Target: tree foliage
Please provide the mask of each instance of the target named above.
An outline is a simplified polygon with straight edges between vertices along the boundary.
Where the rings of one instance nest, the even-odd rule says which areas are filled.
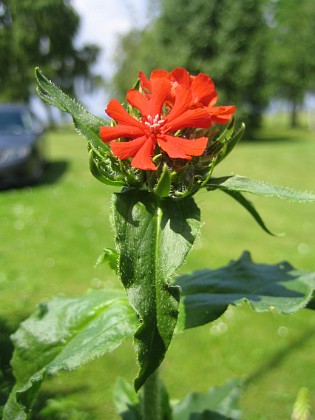
[[[204,72],[211,75],[217,87],[221,103],[238,105],[238,120],[244,120],[249,128],[258,126],[262,112],[273,97],[284,99],[292,106],[291,125],[296,124],[298,107],[303,103],[306,93],[315,90],[315,9],[313,0],[196,0],[188,2],[184,0],[160,0],[160,14],[151,26],[141,30],[133,30],[121,39],[116,59],[118,70],[114,78],[114,85],[117,93],[121,95],[132,85],[140,69],[149,74],[153,68],[164,68],[168,70],[178,66],[187,68],[192,73]]]
[[[291,126],[297,125],[297,108],[303,104],[306,91],[315,91],[315,57],[314,53],[315,49],[315,8],[313,0],[278,0],[269,4],[268,12],[272,37],[273,42],[270,43],[269,58],[272,92],[275,97],[286,99],[291,106]]]
[[[242,1],[224,0],[197,0],[190,2],[183,0],[161,0],[161,14],[153,23],[151,27],[141,31],[134,30],[121,39],[120,49],[117,54],[118,70],[114,80],[115,85],[118,91],[123,92],[137,76],[137,71],[140,69],[148,73],[154,68],[162,67],[168,70],[177,67],[184,67],[193,73],[204,72],[211,75],[218,89],[221,102],[227,104],[237,104],[239,109],[239,118],[247,120],[248,125],[256,127],[259,123],[259,117],[267,102],[265,94],[266,78],[265,61],[267,25],[262,12],[263,0],[246,0]]]
[[[79,28],[80,19],[68,0],[0,0],[0,55],[1,65],[0,70],[1,100],[23,101],[27,102],[33,90],[34,80],[34,67],[39,66],[66,91],[73,94],[74,90],[74,79],[79,78],[89,81],[92,77],[90,67],[96,60],[99,50],[98,46],[91,44],[77,49],[74,45],[74,38]]]

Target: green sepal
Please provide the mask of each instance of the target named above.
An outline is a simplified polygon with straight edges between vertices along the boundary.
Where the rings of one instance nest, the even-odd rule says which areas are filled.
[[[238,143],[241,139],[245,131],[245,125],[243,122],[236,132],[235,131],[235,122],[233,118],[232,120],[228,126],[222,133],[218,138],[217,141],[224,144],[222,145],[224,145],[215,161],[216,165],[222,161],[224,159],[225,159]]]
[[[145,191],[128,190],[114,195],[113,208],[113,217],[116,236],[116,246],[119,254],[118,271],[129,298],[129,302],[134,309],[140,321],[140,325],[135,334],[134,339],[140,370],[134,386],[138,390],[161,363],[169,346],[177,320],[179,299],[180,292],[179,287],[171,284],[172,277],[183,262],[193,244],[200,227],[200,212],[193,199],[173,200],[169,198],[158,200],[156,196]]]
[[[117,175],[117,180],[109,178],[109,172],[107,173],[100,168],[100,166],[105,158],[104,156],[103,159],[98,157],[98,156],[93,148],[91,148],[89,152],[89,165],[91,174],[98,180],[103,183],[107,185],[116,186],[123,186],[126,184],[121,180],[119,179],[119,175]]]
[[[160,177],[156,186],[153,190],[154,194],[161,198],[163,198],[168,197],[170,192],[171,186],[171,178],[169,170],[166,164],[164,164]]]
[[[179,328],[193,328],[214,321],[222,315],[229,305],[241,306],[244,302],[248,302],[255,312],[272,312],[290,314],[305,308],[311,300],[315,289],[315,272],[307,272],[298,270],[285,261],[274,265],[260,264],[253,262],[248,252],[244,252],[240,258],[224,267],[213,270],[204,270],[181,276],[177,279],[177,283],[182,289],[181,309],[180,313]]]
[[[210,161],[207,167],[206,172],[204,169],[199,182],[198,188],[195,188],[195,193],[199,189],[207,186],[208,183],[216,166],[229,154],[241,139],[245,130],[245,126],[243,122],[235,133],[235,122],[234,117],[222,132],[215,138],[211,141],[206,153],[205,160],[210,159]]]

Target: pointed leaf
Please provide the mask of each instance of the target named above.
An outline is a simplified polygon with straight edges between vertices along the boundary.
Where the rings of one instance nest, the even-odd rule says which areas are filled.
[[[243,196],[240,192],[231,190],[227,190],[223,189],[223,191],[233,198],[247,210],[253,217],[262,229],[269,234],[273,236],[277,236],[271,232],[267,227],[252,203]]]
[[[239,401],[242,389],[243,381],[239,379],[235,379],[227,382],[220,387],[210,388],[207,393],[193,393],[189,394],[180,402],[173,407],[173,420],[218,420],[239,419],[241,415],[239,407]]]
[[[221,316],[230,304],[238,306],[247,301],[256,312],[266,311],[277,312],[287,314],[295,312],[305,307],[312,298],[312,294],[315,289],[315,273],[296,270],[288,262],[282,262],[274,265],[260,264],[253,263],[247,251],[239,259],[219,269],[198,271],[188,275],[184,275],[178,278],[177,283],[182,287],[181,314],[180,325],[184,328],[196,327],[215,320]]]
[[[104,119],[95,116],[90,113],[82,106],[63,92],[51,81],[45,77],[38,67],[35,72],[38,85],[37,92],[42,100],[62,111],[71,115],[76,131],[88,140],[90,169],[93,176],[103,183],[115,186],[122,186],[128,183],[113,158],[108,144],[103,142],[100,137],[100,127],[108,124]]]
[[[78,131],[92,143],[95,148],[100,148],[104,150],[108,150],[108,146],[101,141],[99,133],[100,127],[106,124],[105,120],[93,115],[87,111],[80,105],[63,92],[51,81],[45,77],[38,67],[35,71],[36,78],[38,83],[37,92],[41,99],[49,104],[54,106],[62,111],[70,114],[73,118],[74,124]]]
[[[296,190],[289,188],[266,183],[262,181],[256,181],[240,176],[228,176],[220,178],[211,178],[207,183],[207,189],[210,190],[220,189],[225,190],[250,193],[266,197],[275,197],[292,201],[305,202],[311,202],[315,201],[315,194],[307,192],[296,191]]]
[[[93,291],[82,297],[74,298],[56,297],[45,304],[41,304],[34,314],[21,324],[20,328],[12,337],[15,347],[12,365],[16,381],[16,385],[4,410],[4,420],[27,418],[37,393],[46,375],[54,375],[63,370],[72,370],[118,347],[125,338],[131,336],[136,328],[137,322],[123,291]]]
[[[135,343],[140,370],[139,375],[135,382],[135,386],[137,390],[141,387],[147,378],[159,365],[163,359],[171,341],[178,314],[179,290],[178,286],[171,286],[170,281],[175,272],[183,262],[193,243],[200,227],[200,212],[193,199],[174,200],[168,199],[157,201],[155,196],[145,191],[130,190],[115,195],[113,206],[117,248],[120,255],[119,264],[119,272],[131,304],[140,319],[141,324],[135,335]]]
[[[112,270],[116,272],[117,272],[118,258],[118,253],[114,250],[110,248],[105,248],[102,253],[98,258],[96,262],[96,266],[101,265],[99,264],[107,263]]]

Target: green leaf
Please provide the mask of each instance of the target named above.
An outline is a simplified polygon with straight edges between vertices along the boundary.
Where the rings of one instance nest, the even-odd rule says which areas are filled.
[[[118,258],[118,253],[114,250],[110,248],[105,248],[102,253],[98,258],[96,262],[96,266],[101,265],[99,264],[107,263],[112,270],[116,272],[117,272]]]
[[[35,75],[38,83],[37,92],[42,100],[64,112],[68,113],[72,116],[74,124],[79,133],[81,134],[90,141],[94,149],[99,149],[108,150],[108,145],[105,145],[101,140],[99,133],[101,126],[106,125],[106,121],[91,114],[80,105],[63,92],[51,81],[45,77],[38,67],[35,70]]]
[[[221,316],[230,304],[238,306],[247,301],[256,312],[268,311],[286,314],[293,313],[305,307],[311,299],[315,286],[315,273],[295,270],[288,262],[282,262],[274,265],[260,264],[253,263],[248,252],[244,252],[240,259],[232,262],[226,266],[218,269],[198,271],[188,275],[183,275],[176,280],[182,289],[181,312],[180,325],[184,328],[190,328],[199,326],[215,320]]]
[[[239,379],[235,379],[229,381],[220,387],[210,388],[207,393],[193,393],[189,394],[180,402],[173,407],[173,420],[216,420],[239,419],[241,414],[238,405],[242,389],[243,381]]]
[[[42,382],[47,375],[54,375],[63,370],[72,370],[118,347],[125,338],[131,336],[136,329],[137,321],[126,299],[123,291],[93,291],[82,297],[74,298],[56,297],[44,304],[40,305],[33,315],[21,324],[20,328],[12,337],[15,347],[12,365],[16,381],[16,385],[4,410],[4,420],[27,418]]]
[[[117,412],[123,420],[141,420],[141,413],[139,395],[135,391],[131,384],[122,378],[118,378],[115,384],[114,391],[114,401]]]
[[[58,88],[54,83],[45,77],[38,67],[35,72],[38,85],[37,92],[42,100],[62,111],[70,114],[73,120],[74,125],[79,134],[80,134],[88,140],[89,158],[90,171],[94,177],[104,184],[115,186],[122,186],[126,184],[126,180],[117,164],[111,154],[109,145],[101,140],[100,135],[100,127],[108,124],[104,119],[95,116],[90,113],[82,106],[72,99]]]
[[[315,201],[315,194],[297,191],[293,189],[281,186],[274,185],[260,181],[256,181],[240,176],[229,176],[218,178],[211,178],[207,183],[207,189],[210,190],[220,189],[224,190],[250,193],[266,197],[275,197],[292,201],[303,202],[311,202]]]
[[[179,288],[170,284],[171,279],[175,272],[182,263],[193,244],[200,227],[200,212],[193,199],[173,200],[169,198],[159,201],[156,196],[145,191],[130,190],[114,195],[113,217],[116,233],[116,243],[119,254],[119,274],[129,297],[129,301],[136,312],[141,323],[135,335],[135,345],[140,369],[138,377],[135,381],[135,389],[139,389],[148,377],[161,363],[170,344],[178,315]]]

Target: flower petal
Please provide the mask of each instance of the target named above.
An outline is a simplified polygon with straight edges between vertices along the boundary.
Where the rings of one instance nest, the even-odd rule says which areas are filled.
[[[187,86],[185,87],[190,87],[191,82],[191,78],[188,71],[186,69],[182,68],[176,68],[170,72],[176,82],[180,85]]]
[[[140,85],[143,90],[147,92],[147,91],[151,92],[151,83],[150,81],[142,71],[141,70],[138,74],[138,76],[140,80]]]
[[[131,163],[131,167],[132,166],[139,169],[146,170],[156,170],[157,168],[154,164],[152,160],[152,158],[154,155],[154,151],[156,142],[154,138],[152,137],[148,137],[133,159]]]
[[[165,78],[171,80],[171,77],[169,72],[165,70],[161,69],[156,69],[151,72],[150,78],[151,82],[153,79],[160,78]]]
[[[103,142],[108,142],[122,137],[133,138],[138,137],[144,134],[144,130],[143,126],[139,127],[135,127],[128,125],[119,125],[115,126],[102,126],[100,129],[100,138],[101,136]]]
[[[150,88],[151,91],[151,85],[150,81],[147,77],[143,72],[144,71],[139,71],[138,76],[140,80],[141,87],[142,87],[146,89]]]
[[[142,116],[147,116],[148,114],[148,110],[149,102],[147,98],[137,90],[136,89],[132,89],[127,92],[127,93],[126,97],[129,103],[133,106],[139,110]]]
[[[197,109],[192,109],[185,112],[174,119],[170,121],[169,119],[170,113],[164,126],[163,129],[164,132],[171,132],[190,127],[199,128],[209,128],[212,124],[212,118],[210,114],[206,109],[200,108],[195,108]]]
[[[166,100],[170,95],[171,89],[171,82],[164,78],[158,78],[151,81],[152,89],[152,94],[149,103],[148,115],[150,115],[154,118],[156,115],[160,115],[164,104]]]
[[[206,108],[211,116],[212,120],[217,123],[221,124],[225,124],[229,121],[236,110],[236,106],[220,106],[218,107],[210,107]]]
[[[176,89],[174,106],[173,107],[167,117],[167,121],[175,119],[178,116],[182,114],[189,109],[192,99],[190,91],[190,89],[184,86],[180,85],[178,85]]]
[[[167,153],[167,155],[171,158],[178,158],[182,159],[191,160],[191,157],[186,154],[178,144],[180,142],[172,141],[179,138],[177,138],[172,136],[166,135],[162,136],[158,136],[157,139],[159,145],[163,151]]]
[[[163,150],[172,158],[177,158],[190,159],[190,156],[199,156],[203,153],[207,146],[208,141],[208,137],[202,137],[195,139],[190,140],[175,136],[165,135],[163,139],[158,138],[158,143]],[[186,157],[182,156],[186,155]]]
[[[110,144],[111,149],[114,155],[116,155],[119,159],[123,160],[135,156],[143,145],[147,139],[146,135],[133,140],[125,142],[118,142],[112,141]]]
[[[112,118],[118,123],[124,125],[130,125],[136,127],[142,127],[142,123],[130,115],[116,99],[111,99],[105,111]]]
[[[211,78],[207,75],[203,73],[199,73],[198,75],[192,78],[191,88],[193,100],[196,104],[198,102],[204,105],[204,106],[208,106],[211,101],[211,104],[216,97],[217,99],[217,94],[215,90],[215,86]]]

